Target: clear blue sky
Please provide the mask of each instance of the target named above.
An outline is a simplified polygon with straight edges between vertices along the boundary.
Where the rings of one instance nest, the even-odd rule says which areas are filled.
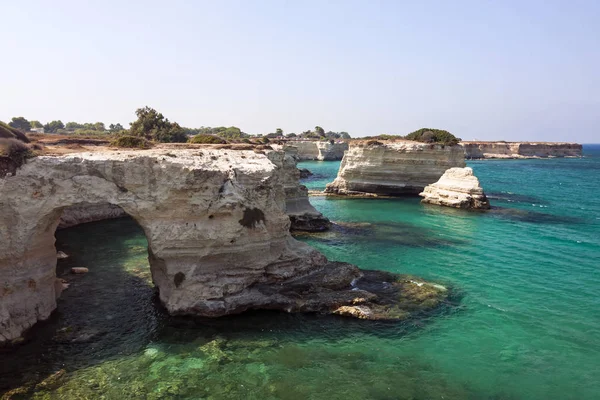
[[[286,132],[299,132],[320,125],[326,130],[347,131],[354,136],[384,133],[404,134],[422,127],[444,128],[465,139],[544,140],[600,141],[600,1],[296,1],[30,1],[2,1],[1,47],[4,55],[0,68],[0,121],[19,115],[29,119],[128,124],[134,120],[135,109],[149,104],[170,119],[188,127],[234,125],[250,133],[267,133],[280,127]]]

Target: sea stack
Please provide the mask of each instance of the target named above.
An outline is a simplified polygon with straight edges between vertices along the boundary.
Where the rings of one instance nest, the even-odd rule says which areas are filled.
[[[283,150],[287,152],[291,150],[295,152],[299,161],[311,160],[326,161],[330,161],[341,160],[346,150],[348,150],[349,146],[347,142],[336,142],[332,143],[328,141],[290,141],[283,146]]]
[[[423,197],[422,203],[426,203],[452,207],[466,209],[489,209],[490,205],[488,200],[483,191],[477,178],[469,166],[464,168],[449,168],[437,182],[427,186],[421,194],[419,195]]]
[[[437,181],[449,167],[465,167],[464,151],[461,146],[419,142],[406,140],[398,141],[382,141],[370,140],[368,141],[353,141],[343,157],[336,179],[326,187],[325,192],[342,195],[367,195],[371,194],[392,196],[405,195],[417,195],[428,185]]]
[[[293,153],[285,152],[283,162],[283,172],[282,179],[286,196],[285,211],[290,218],[291,224],[290,229],[293,231],[304,231],[315,232],[324,231],[328,229],[330,225],[330,221],[314,208],[311,204],[309,200],[307,187],[299,183],[302,171],[297,168],[296,156]]]

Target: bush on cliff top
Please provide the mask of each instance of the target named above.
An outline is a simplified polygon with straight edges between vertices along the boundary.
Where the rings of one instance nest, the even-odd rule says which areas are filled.
[[[151,147],[151,143],[142,137],[140,137],[125,135],[126,136],[121,136],[117,138],[111,142],[111,146],[123,148],[133,148],[146,149]]]
[[[198,134],[189,139],[189,143],[202,144],[225,144],[228,142],[223,139],[219,137],[213,135],[207,134]]]
[[[17,139],[25,143],[29,143],[30,141],[24,133],[17,129],[12,127],[5,123],[0,121],[0,138],[9,139]]]
[[[32,149],[26,144],[21,141],[14,138],[0,138],[0,156],[7,157],[16,163],[17,167],[18,166],[22,165],[26,159],[34,156]]]
[[[445,130],[426,128],[422,128],[405,136],[405,139],[410,140],[428,143],[437,143],[445,145],[455,145],[459,143],[460,139],[456,137],[449,132]]]

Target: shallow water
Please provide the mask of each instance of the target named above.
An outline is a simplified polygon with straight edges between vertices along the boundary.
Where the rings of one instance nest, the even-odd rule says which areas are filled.
[[[486,214],[422,205],[418,199],[335,199],[314,196],[310,202],[340,226],[328,233],[298,236],[333,259],[351,262],[365,268],[413,274],[453,287],[458,305],[430,317],[401,324],[372,323],[337,317],[260,312],[214,320],[196,320],[168,317],[158,303],[149,278],[145,238],[137,225],[128,219],[88,224],[58,232],[57,246],[72,257],[59,263],[59,274],[73,265],[90,267],[88,275],[67,276],[72,285],[59,300],[59,308],[50,321],[34,328],[26,345],[0,353],[0,391],[30,381],[37,381],[62,368],[68,372],[55,387],[32,389],[25,397],[57,399],[98,398],[329,399],[592,399],[600,398],[600,210],[600,147],[586,146],[587,159],[469,161],[496,208]],[[304,182],[310,189],[320,189],[335,176],[339,162],[306,162],[301,164],[317,174]]]

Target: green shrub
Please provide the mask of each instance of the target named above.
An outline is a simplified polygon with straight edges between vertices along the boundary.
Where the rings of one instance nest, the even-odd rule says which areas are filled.
[[[23,164],[26,159],[34,156],[33,152],[29,146],[21,141],[15,138],[0,138],[0,156],[7,157],[13,161],[19,166]]]
[[[135,148],[146,149],[151,147],[151,143],[142,137],[131,136],[125,135],[127,136],[121,136],[117,138],[111,142],[111,146],[123,148]]]
[[[455,145],[459,143],[460,139],[456,137],[449,132],[445,130],[426,128],[422,128],[405,136],[405,139],[410,140],[423,142],[428,143],[437,143],[445,145]]]
[[[219,137],[213,135],[207,134],[198,134],[189,139],[189,143],[202,144],[225,144],[228,142],[223,139]]]
[[[29,140],[25,134],[19,130],[8,125],[3,122],[0,122],[0,138],[10,139],[13,138],[17,139],[25,143],[29,143]]]
[[[381,146],[384,144],[376,140],[370,140],[365,144],[368,146]]]

